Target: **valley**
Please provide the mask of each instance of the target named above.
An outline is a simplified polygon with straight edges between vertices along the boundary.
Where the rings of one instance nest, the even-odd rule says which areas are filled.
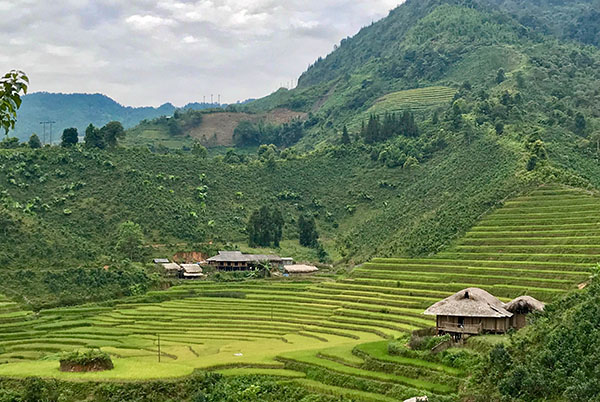
[[[600,358],[600,96],[599,1],[595,0],[554,1],[550,0],[407,0],[377,21],[335,44],[333,51],[310,65],[297,81],[262,98],[226,106],[192,103],[178,109],[169,103],[156,108],[126,108],[104,95],[25,94],[30,87],[28,75],[15,69],[4,76],[0,85],[0,122],[7,134],[0,144],[0,402],[50,401],[153,402],[420,402],[420,396],[434,402],[600,401],[597,363]],[[173,50],[206,46],[199,38],[170,36],[178,20],[138,15],[125,19],[141,36],[151,34],[139,24],[159,24]],[[53,143],[32,132],[54,120],[68,129]],[[218,267],[209,259],[224,250],[261,256],[246,256]],[[286,271],[286,263],[310,264],[310,272]],[[162,266],[164,262],[187,263],[190,272]],[[425,316],[424,311],[437,304],[452,307]]]

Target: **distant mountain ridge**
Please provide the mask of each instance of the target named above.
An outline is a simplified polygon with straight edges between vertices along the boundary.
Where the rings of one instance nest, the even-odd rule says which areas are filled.
[[[108,96],[101,94],[89,94],[77,93],[71,94],[39,92],[24,96],[22,105],[18,112],[18,122],[15,128],[9,135],[17,137],[22,140],[26,139],[33,133],[37,133],[43,141],[43,127],[40,122],[53,120],[52,141],[57,142],[63,130],[70,127],[76,127],[82,135],[87,126],[91,123],[97,126],[101,126],[111,121],[120,121],[127,128],[134,127],[143,120],[172,115],[178,108],[170,103],[166,103],[157,108],[153,107],[137,107],[123,106]],[[190,103],[182,108],[199,110],[218,106],[213,104],[201,103]],[[50,142],[50,128],[47,127],[46,142]]]

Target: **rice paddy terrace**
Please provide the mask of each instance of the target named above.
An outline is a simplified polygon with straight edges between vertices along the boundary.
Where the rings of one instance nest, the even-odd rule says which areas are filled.
[[[37,314],[22,311],[7,300],[0,301],[0,376],[18,376],[37,375],[62,378],[111,379],[140,379],[184,376],[196,369],[216,370],[225,374],[268,373],[282,377],[282,381],[295,381],[318,393],[341,395],[364,401],[391,401],[426,394],[433,400],[446,400],[455,393],[463,374],[455,368],[422,360],[388,355],[386,341],[413,330],[434,326],[434,320],[422,315],[425,307],[465,287],[480,287],[505,300],[526,294],[549,302],[589,279],[589,267],[597,263],[600,250],[600,198],[577,189],[545,186],[505,203],[503,207],[485,217],[450,249],[433,257],[417,259],[401,258],[376,259],[356,269],[349,275],[336,281],[309,282],[289,281],[257,281],[234,283],[195,282],[148,295],[153,302],[119,304],[113,307],[85,307],[45,310]],[[57,360],[46,355],[85,347],[98,347],[114,355],[115,370],[101,373],[59,373]],[[158,333],[161,340],[161,363],[157,362]]]

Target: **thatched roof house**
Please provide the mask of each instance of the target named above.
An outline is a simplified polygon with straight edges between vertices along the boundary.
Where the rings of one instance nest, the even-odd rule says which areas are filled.
[[[163,263],[162,266],[168,275],[173,276],[178,276],[181,271],[182,271],[182,267],[179,265],[175,263]]]
[[[198,279],[204,277],[203,270],[198,264],[182,264],[181,266],[183,270],[183,278],[186,279]]]
[[[537,311],[543,311],[545,308],[545,304],[529,296],[521,296],[506,304],[504,308],[514,314],[510,321],[510,326],[517,329],[524,328],[527,324],[527,315]]]
[[[506,310],[514,314],[528,314],[537,311],[543,311],[545,308],[545,304],[529,296],[521,296],[506,304],[505,307]]]
[[[544,304],[529,296],[522,296],[506,304],[484,290],[477,288],[467,288],[433,305],[423,314],[436,316],[436,326],[439,334],[451,334],[459,339],[463,334],[474,335],[485,333],[504,333],[511,328],[520,329],[526,325],[526,315],[534,311],[543,310]]]
[[[504,308],[504,303],[486,291],[478,288],[467,288],[433,305],[425,311],[424,315],[448,316],[469,317],[506,318],[513,315]]]
[[[300,264],[296,264],[292,265],[284,265],[284,271],[289,274],[310,274],[318,272],[319,270],[317,267],[308,265]]]

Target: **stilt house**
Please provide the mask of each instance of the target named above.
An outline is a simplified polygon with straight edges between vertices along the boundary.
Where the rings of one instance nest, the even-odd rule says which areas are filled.
[[[526,325],[526,315],[537,310],[543,310],[544,304],[528,296],[520,297],[509,303],[505,304],[486,291],[478,288],[467,288],[435,304],[426,310],[424,314],[436,316],[436,326],[438,334],[450,334],[459,340],[463,335],[496,334],[504,334],[511,328],[520,329]]]

